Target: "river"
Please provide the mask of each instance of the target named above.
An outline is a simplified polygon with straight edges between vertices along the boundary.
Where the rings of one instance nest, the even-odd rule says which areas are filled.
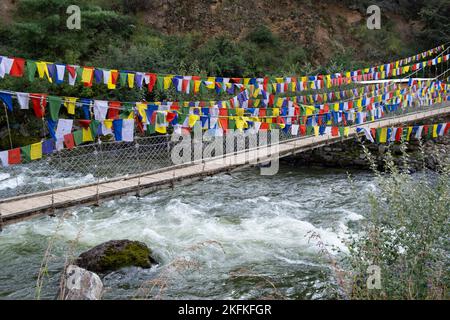
[[[98,207],[83,207],[67,211],[65,219],[42,217],[6,227],[0,235],[0,299],[31,299],[35,297],[36,280],[49,240],[52,246],[48,269],[41,295],[41,299],[54,299],[57,295],[61,271],[67,256],[78,254],[102,242],[113,239],[129,239],[143,241],[150,247],[160,264],[150,269],[128,268],[103,277],[105,288],[104,299],[132,298],[167,299],[257,299],[265,298],[320,299],[336,297],[333,274],[329,262],[321,252],[321,242],[335,257],[346,252],[345,240],[349,230],[356,230],[358,223],[368,213],[369,205],[365,195],[374,188],[372,174],[360,171],[351,171],[354,183],[350,185],[346,170],[315,168],[299,168],[283,164],[276,176],[260,176],[257,167],[207,178],[202,181],[152,193],[142,198],[128,197],[103,203]],[[6,178],[0,181],[0,190],[7,189],[11,181]]]

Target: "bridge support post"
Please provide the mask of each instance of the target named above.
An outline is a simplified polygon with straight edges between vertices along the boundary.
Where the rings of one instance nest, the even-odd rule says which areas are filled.
[[[98,151],[96,147],[94,152],[96,156],[95,172],[97,180],[96,187],[96,206],[99,206],[100,202],[99,191],[99,182],[100,178],[99,169],[99,156],[101,156],[101,141],[99,137],[98,140]]]
[[[137,195],[138,199],[142,197],[141,190],[141,179],[142,169],[140,160],[139,155],[139,148],[140,146],[138,142],[136,142],[135,149],[135,157],[138,167],[139,174],[138,179],[137,192],[136,197]]]
[[[54,207],[55,202],[54,193],[54,188],[53,179],[51,176],[50,179],[52,188],[51,193],[51,201],[52,203],[50,216],[53,217],[55,216],[55,205]]]
[[[0,232],[2,232],[3,228],[3,217],[0,211]]]

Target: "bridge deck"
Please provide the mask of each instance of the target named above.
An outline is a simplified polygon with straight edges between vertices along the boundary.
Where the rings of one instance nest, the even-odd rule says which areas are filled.
[[[199,163],[191,163],[183,165],[170,167],[156,171],[114,179],[108,181],[79,186],[64,188],[1,200],[0,201],[0,223],[9,224],[42,214],[54,213],[54,211],[82,205],[90,205],[97,204],[102,201],[128,195],[139,195],[163,188],[173,186],[177,183],[196,180],[221,172],[225,172],[233,169],[267,161],[267,155],[270,147],[262,146],[250,152],[241,152],[220,158],[206,160]],[[350,126],[349,131],[349,136],[345,138],[328,135],[299,138],[281,142],[278,146],[278,157],[283,157],[308,150],[314,148],[352,138],[356,133],[356,126]],[[428,110],[362,124],[357,127],[385,127],[450,113],[450,105],[441,108]]]

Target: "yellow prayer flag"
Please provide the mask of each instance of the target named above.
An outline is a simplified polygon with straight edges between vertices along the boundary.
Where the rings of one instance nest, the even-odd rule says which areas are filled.
[[[103,121],[104,125],[107,129],[111,129],[112,128],[113,120],[111,119],[107,119]]]
[[[273,116],[279,116],[280,114],[280,108],[273,108]]]
[[[41,159],[42,157],[42,142],[37,143],[33,144],[32,143],[30,150],[30,159],[33,160]]]
[[[313,127],[314,131],[314,135],[317,136],[319,135],[319,126],[315,126]]]
[[[65,97],[64,100],[65,100],[64,105],[66,108],[69,115],[74,115],[75,113],[75,109],[77,98],[71,97]]]
[[[133,73],[128,73],[128,79],[127,77],[128,83],[129,88],[134,88],[134,86],[135,74]]]
[[[169,89],[172,82],[172,76],[165,76],[163,79],[163,84],[164,90],[165,90]]]
[[[155,131],[162,134],[166,134],[167,132],[167,127],[165,125],[161,125],[157,123],[155,125]]]
[[[236,116],[243,116],[244,114],[244,110],[245,112],[244,108],[236,108]]]
[[[387,141],[387,128],[381,128],[381,131],[379,141],[381,143],[386,143]]]
[[[82,75],[82,82],[85,83],[90,83],[92,78],[93,72],[94,72],[93,68],[83,68]]]
[[[407,130],[406,141],[409,141],[410,139],[410,138],[412,131],[413,128],[411,127],[407,127]]]
[[[49,74],[48,67],[46,62],[38,61],[40,62],[36,62],[36,64],[38,72],[39,78],[43,78],[46,76],[49,82],[51,83],[53,82],[52,79]]]
[[[343,131],[344,137],[348,137],[349,133],[349,127],[344,127],[344,133]]]
[[[238,117],[235,122],[236,128],[239,130],[241,130],[245,128],[246,127],[248,127],[247,123],[242,117]]]
[[[118,72],[118,70],[110,70],[109,75],[108,82],[107,80],[107,85],[108,89],[116,89],[116,84],[113,84],[112,80],[113,78],[113,74],[114,74]]]
[[[82,141],[85,142],[89,142],[94,141],[94,140],[91,129],[89,127],[87,128],[82,128]]]
[[[142,117],[142,123],[147,123],[147,116],[146,112],[147,108],[147,104],[143,103],[136,103],[136,107],[140,116]]]
[[[191,129],[200,118],[200,116],[199,115],[191,114],[190,113],[188,120],[189,127],[191,127]]]
[[[432,133],[432,137],[434,138],[438,137],[438,133],[437,130],[438,124],[434,124],[433,126]]]
[[[313,106],[305,106],[305,111],[307,116],[312,115],[315,109],[315,107]]]

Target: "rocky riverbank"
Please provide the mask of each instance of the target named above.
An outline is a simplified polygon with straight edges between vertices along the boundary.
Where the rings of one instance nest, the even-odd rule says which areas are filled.
[[[397,166],[404,167],[404,157],[399,143],[392,143],[391,145],[371,143],[367,141],[360,142],[356,138],[332,145],[319,148],[305,152],[283,159],[283,161],[296,166],[317,166],[347,168],[368,169],[371,167],[361,144],[364,144],[376,160],[380,171],[384,166],[384,160],[387,152],[390,151]],[[411,171],[417,171],[425,167],[432,170],[439,170],[439,164],[450,161],[450,135],[421,142],[423,153],[422,153],[419,140],[414,139],[405,143],[406,151],[408,158],[408,162]]]

